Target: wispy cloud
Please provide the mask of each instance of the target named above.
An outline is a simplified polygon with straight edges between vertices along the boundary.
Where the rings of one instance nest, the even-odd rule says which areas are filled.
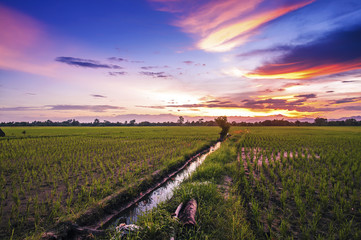
[[[97,94],[91,94],[92,97],[97,98],[108,98],[106,96]]]
[[[191,65],[195,62],[188,60],[182,62],[186,64],[188,65]]]
[[[136,107],[141,108],[145,108],[160,109],[164,109],[167,107],[165,106],[152,106],[140,105],[136,105]]]
[[[206,66],[206,64],[202,63],[194,63],[196,62],[189,60],[183,61],[184,64],[191,66]]]
[[[241,106],[245,108],[256,109],[267,109],[286,110],[290,111],[295,110],[301,112],[311,112],[324,111],[328,111],[332,109],[325,109],[317,108],[305,105],[305,101],[306,102],[308,98],[303,98],[295,100],[290,101],[286,99],[275,99],[269,98],[267,99],[261,100],[257,100],[247,99],[242,101],[243,105]]]
[[[44,109],[40,107],[2,107],[1,106],[0,111],[31,111]]]
[[[107,105],[47,105],[44,107],[48,107],[50,111],[51,110],[79,110],[97,112],[103,112],[109,110],[124,110],[125,108],[123,107]]]
[[[148,70],[160,68],[169,68],[169,66],[168,65],[164,65],[162,66],[142,66],[141,69],[146,70]]]
[[[122,76],[127,74],[128,73],[124,71],[121,71],[117,72],[109,72],[109,75],[112,76]]]
[[[69,65],[80,67],[98,69],[96,68],[115,69],[123,69],[120,66],[111,64],[104,64],[94,60],[78,58],[70,57],[58,57],[54,60],[56,61],[68,64]]]
[[[361,101],[361,97],[352,97],[348,98],[344,98],[336,100],[331,100],[330,102],[335,104],[350,103],[357,102]]]
[[[258,29],[265,24],[273,20],[290,12],[305,6],[313,2],[313,0],[282,1],[282,4],[271,4],[266,8],[261,0],[240,1],[236,0],[210,1],[206,3],[201,1],[197,2],[191,1],[173,0],[171,1],[149,0],[155,4],[158,10],[163,11],[172,12],[178,16],[178,20],[173,23],[184,31],[196,35],[199,39],[197,47],[206,51],[219,52],[228,51],[246,42],[252,36],[256,34]]]
[[[168,108],[176,108],[189,109],[213,108],[222,109],[246,109],[250,111],[256,111],[256,112],[280,110],[285,111],[294,111],[307,113],[314,112],[320,112],[333,111],[342,108],[338,107],[311,106],[307,103],[309,99],[313,99],[317,98],[317,94],[302,94],[294,96],[289,96],[289,98],[277,98],[255,99],[232,100],[228,100],[224,98],[218,99],[213,99],[201,101],[200,103],[180,104],[172,104],[149,106],[138,106],[136,107],[165,109]]]
[[[268,53],[283,52],[288,51],[292,49],[290,46],[277,46],[273,48],[263,49],[259,49],[246,52],[236,55],[239,57],[248,57],[252,56],[268,54]]]
[[[316,98],[317,97],[316,94],[302,94],[300,95],[296,95],[295,97],[308,99],[312,98]]]
[[[18,112],[27,111],[41,111],[45,110],[48,111],[52,110],[61,111],[67,110],[72,111],[81,111],[100,112],[104,112],[108,110],[124,110],[127,108],[123,107],[108,105],[43,105],[45,106],[33,107],[4,107],[0,108],[0,111],[13,111],[15,112],[20,111]]]
[[[358,69],[361,69],[361,40],[361,24],[357,27],[350,30],[341,30],[330,33],[319,39],[305,45],[295,46],[288,52],[273,62],[266,63],[247,74],[245,76],[253,78],[266,78],[275,79],[279,78],[288,79],[305,79],[325,75],[336,74]]]
[[[149,70],[159,68],[158,66],[144,66],[140,68],[144,70]]]
[[[342,109],[348,110],[355,111],[361,111],[361,106],[347,106]]]
[[[124,62],[128,62],[128,60],[124,58],[116,57],[110,57],[107,59],[111,61]]]
[[[171,75],[169,75],[164,72],[152,72],[146,71],[143,71],[139,72],[139,73],[146,76],[150,76],[156,78],[164,78],[171,77]]]

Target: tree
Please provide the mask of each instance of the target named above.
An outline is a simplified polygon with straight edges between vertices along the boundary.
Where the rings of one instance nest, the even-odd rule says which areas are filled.
[[[319,126],[323,126],[327,125],[327,120],[328,119],[324,118],[317,117],[314,121],[315,125]]]
[[[134,126],[136,121],[135,119],[134,119],[130,121],[129,124],[130,126]]]
[[[79,121],[78,121],[74,119],[72,119],[71,125],[74,126],[79,126],[80,125]]]
[[[346,119],[345,121],[345,125],[348,126],[357,126],[357,121],[355,119],[351,118],[352,119]]]
[[[93,123],[94,126],[98,126],[100,123],[99,119],[95,119]]]
[[[231,125],[230,124],[227,120],[227,117],[225,116],[220,116],[215,119],[216,124],[222,129],[220,133],[219,132],[220,136],[220,140],[223,140],[227,135],[229,131]]]
[[[182,125],[184,122],[184,117],[183,116],[179,116],[179,118],[177,122],[178,123],[180,124],[178,125]]]

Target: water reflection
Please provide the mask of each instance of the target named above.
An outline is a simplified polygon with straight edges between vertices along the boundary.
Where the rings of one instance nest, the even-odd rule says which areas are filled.
[[[130,208],[126,211],[122,213],[112,226],[113,228],[121,223],[131,224],[136,222],[138,217],[145,212],[150,210],[157,206],[160,203],[165,201],[173,196],[173,190],[177,187],[186,179],[196,170],[198,166],[200,166],[208,155],[219,148],[221,143],[219,141],[217,144],[210,148],[209,152],[206,153],[200,156],[188,166],[174,177],[148,195],[145,199],[141,201],[137,204]]]

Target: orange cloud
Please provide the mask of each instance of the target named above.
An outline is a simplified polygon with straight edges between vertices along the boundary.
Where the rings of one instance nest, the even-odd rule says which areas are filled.
[[[177,21],[176,25],[184,29],[184,31],[189,32],[194,34],[198,34],[203,37],[209,34],[210,31],[231,20],[238,17],[247,12],[254,9],[262,0],[251,0],[246,2],[237,0],[224,0],[226,1],[210,2],[204,5],[197,11],[193,12]]]
[[[265,69],[261,69],[263,68],[258,69],[253,72],[243,75],[250,78],[269,79],[306,79],[319,76],[332,74],[359,69],[361,68],[361,58],[355,60],[347,62],[334,64],[325,65],[321,65],[312,67],[307,64],[291,63],[293,64],[271,64],[268,66],[276,68]]]
[[[338,29],[308,43],[291,47],[284,54],[270,62],[266,62],[251,72],[245,74],[246,77],[254,78],[277,79],[306,79],[326,75],[334,74],[354,70],[361,69],[361,26],[357,25],[352,28],[346,29]]]
[[[249,37],[255,34],[254,30],[262,25],[287,13],[294,10],[303,7],[311,2],[307,2],[305,3],[296,4],[289,6],[274,10],[267,11],[260,14],[253,15],[247,18],[220,28],[214,31],[204,38],[198,43],[198,47],[204,50],[211,51],[221,52],[228,51],[246,42]]]
[[[270,7],[269,9],[260,11],[259,8],[265,8],[259,5],[264,2],[260,0],[243,1],[235,0],[211,1],[205,4],[194,3],[194,1],[187,1],[173,0],[169,1],[163,0],[149,0],[154,3],[161,4],[157,9],[163,11],[171,12],[180,15],[178,20],[173,24],[181,28],[186,32],[194,34],[199,38],[197,47],[206,51],[217,52],[225,52],[239,46],[245,42],[256,33],[257,29],[264,24],[281,16],[287,13],[305,6],[316,0],[305,0],[289,3],[291,4],[275,7]],[[187,7],[192,6],[192,8]]]

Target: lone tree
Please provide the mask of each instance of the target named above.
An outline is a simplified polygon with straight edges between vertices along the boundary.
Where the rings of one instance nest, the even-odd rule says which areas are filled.
[[[227,117],[225,116],[220,116],[215,119],[216,124],[222,129],[220,133],[219,132],[220,136],[220,140],[223,140],[227,135],[229,131],[231,125],[230,124],[227,120]]]
[[[184,117],[183,116],[179,116],[179,118],[177,122],[180,126],[181,125],[184,123]]]
[[[94,126],[98,126],[100,124],[100,120],[99,119],[95,119],[93,123]]]
[[[0,127],[0,137],[5,137],[5,132],[2,131]]]

